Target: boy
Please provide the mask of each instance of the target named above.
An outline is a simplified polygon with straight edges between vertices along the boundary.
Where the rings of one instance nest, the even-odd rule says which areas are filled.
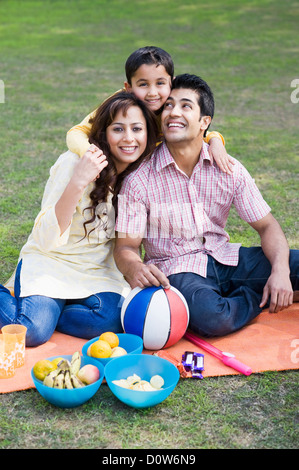
[[[124,84],[124,89],[129,92],[133,93],[140,99],[146,102],[149,108],[155,113],[160,125],[161,113],[164,105],[171,91],[171,86],[174,74],[174,65],[171,56],[161,48],[152,46],[146,46],[135,51],[130,55],[126,62],[125,67],[126,76],[127,80]],[[70,150],[82,157],[90,145],[88,140],[91,127],[91,122],[94,112],[85,117],[81,123],[73,127],[68,131],[66,139],[67,145]],[[225,143],[221,134],[215,131],[206,133],[205,142],[210,144],[209,153],[222,171],[230,174],[232,170],[233,161],[227,154],[224,147]]]

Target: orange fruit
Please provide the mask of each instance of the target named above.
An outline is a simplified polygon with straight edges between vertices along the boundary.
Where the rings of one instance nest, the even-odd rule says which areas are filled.
[[[63,360],[65,359],[61,357],[57,357],[59,358],[56,358],[51,361],[52,363],[55,367],[56,369],[58,364],[58,363]]]
[[[117,335],[115,333],[111,332],[104,332],[99,338],[99,340],[107,341],[111,348],[117,347],[119,344],[119,339]]]
[[[99,358],[106,358],[110,357],[111,353],[112,352],[111,347],[108,342],[99,339],[93,343],[92,344],[90,348],[90,354],[92,357]]]
[[[57,368],[50,360],[44,359],[46,360],[41,360],[36,363],[33,368],[33,372],[36,378],[42,381],[43,381],[46,376],[51,372]]]

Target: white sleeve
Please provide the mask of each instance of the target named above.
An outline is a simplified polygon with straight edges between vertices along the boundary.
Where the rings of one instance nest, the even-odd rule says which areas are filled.
[[[74,168],[79,159],[79,157],[71,152],[67,152],[62,154],[50,170],[50,176],[46,184],[42,200],[41,209],[35,220],[35,221],[32,233],[33,238],[43,251],[50,251],[67,243],[71,224],[65,232],[60,236],[60,228],[56,217],[55,206],[61,196],[73,173]]]

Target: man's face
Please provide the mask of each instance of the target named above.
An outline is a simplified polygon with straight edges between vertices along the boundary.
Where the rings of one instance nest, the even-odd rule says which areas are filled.
[[[161,118],[162,130],[166,141],[170,143],[189,141],[193,140],[199,137],[201,132],[206,128],[206,116],[200,119],[200,108],[198,102],[198,94],[194,90],[182,88],[171,90],[171,93],[164,106]]]

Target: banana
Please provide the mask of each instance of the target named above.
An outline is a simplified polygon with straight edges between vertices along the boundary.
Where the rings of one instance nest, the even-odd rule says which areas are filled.
[[[57,365],[57,369],[49,373],[44,379],[43,384],[49,387],[59,389],[67,389],[80,388],[86,386],[77,376],[81,366],[81,357],[79,352],[77,350],[72,356],[71,362],[66,359],[61,360]]]
[[[50,372],[45,378],[43,382],[44,385],[49,387],[53,388],[54,384],[55,377],[60,373],[60,370],[58,369],[55,370]]]
[[[80,388],[86,385],[84,385],[84,384],[76,375],[72,374],[71,375],[71,380],[74,388]]]
[[[81,364],[81,357],[79,352],[78,351],[74,353],[71,360],[70,369],[71,374],[77,375],[78,371],[79,372]]]
[[[69,361],[66,359],[61,360],[57,365],[57,368],[61,370],[68,370],[70,369],[70,365],[71,365]]]
[[[64,371],[60,371],[60,373],[56,376],[54,380],[54,384],[53,388],[62,389],[64,388],[64,385],[65,373]]]
[[[72,389],[74,388],[73,385],[70,374],[70,371],[66,370],[68,371],[65,371],[65,375],[64,380],[65,388],[68,389]]]

